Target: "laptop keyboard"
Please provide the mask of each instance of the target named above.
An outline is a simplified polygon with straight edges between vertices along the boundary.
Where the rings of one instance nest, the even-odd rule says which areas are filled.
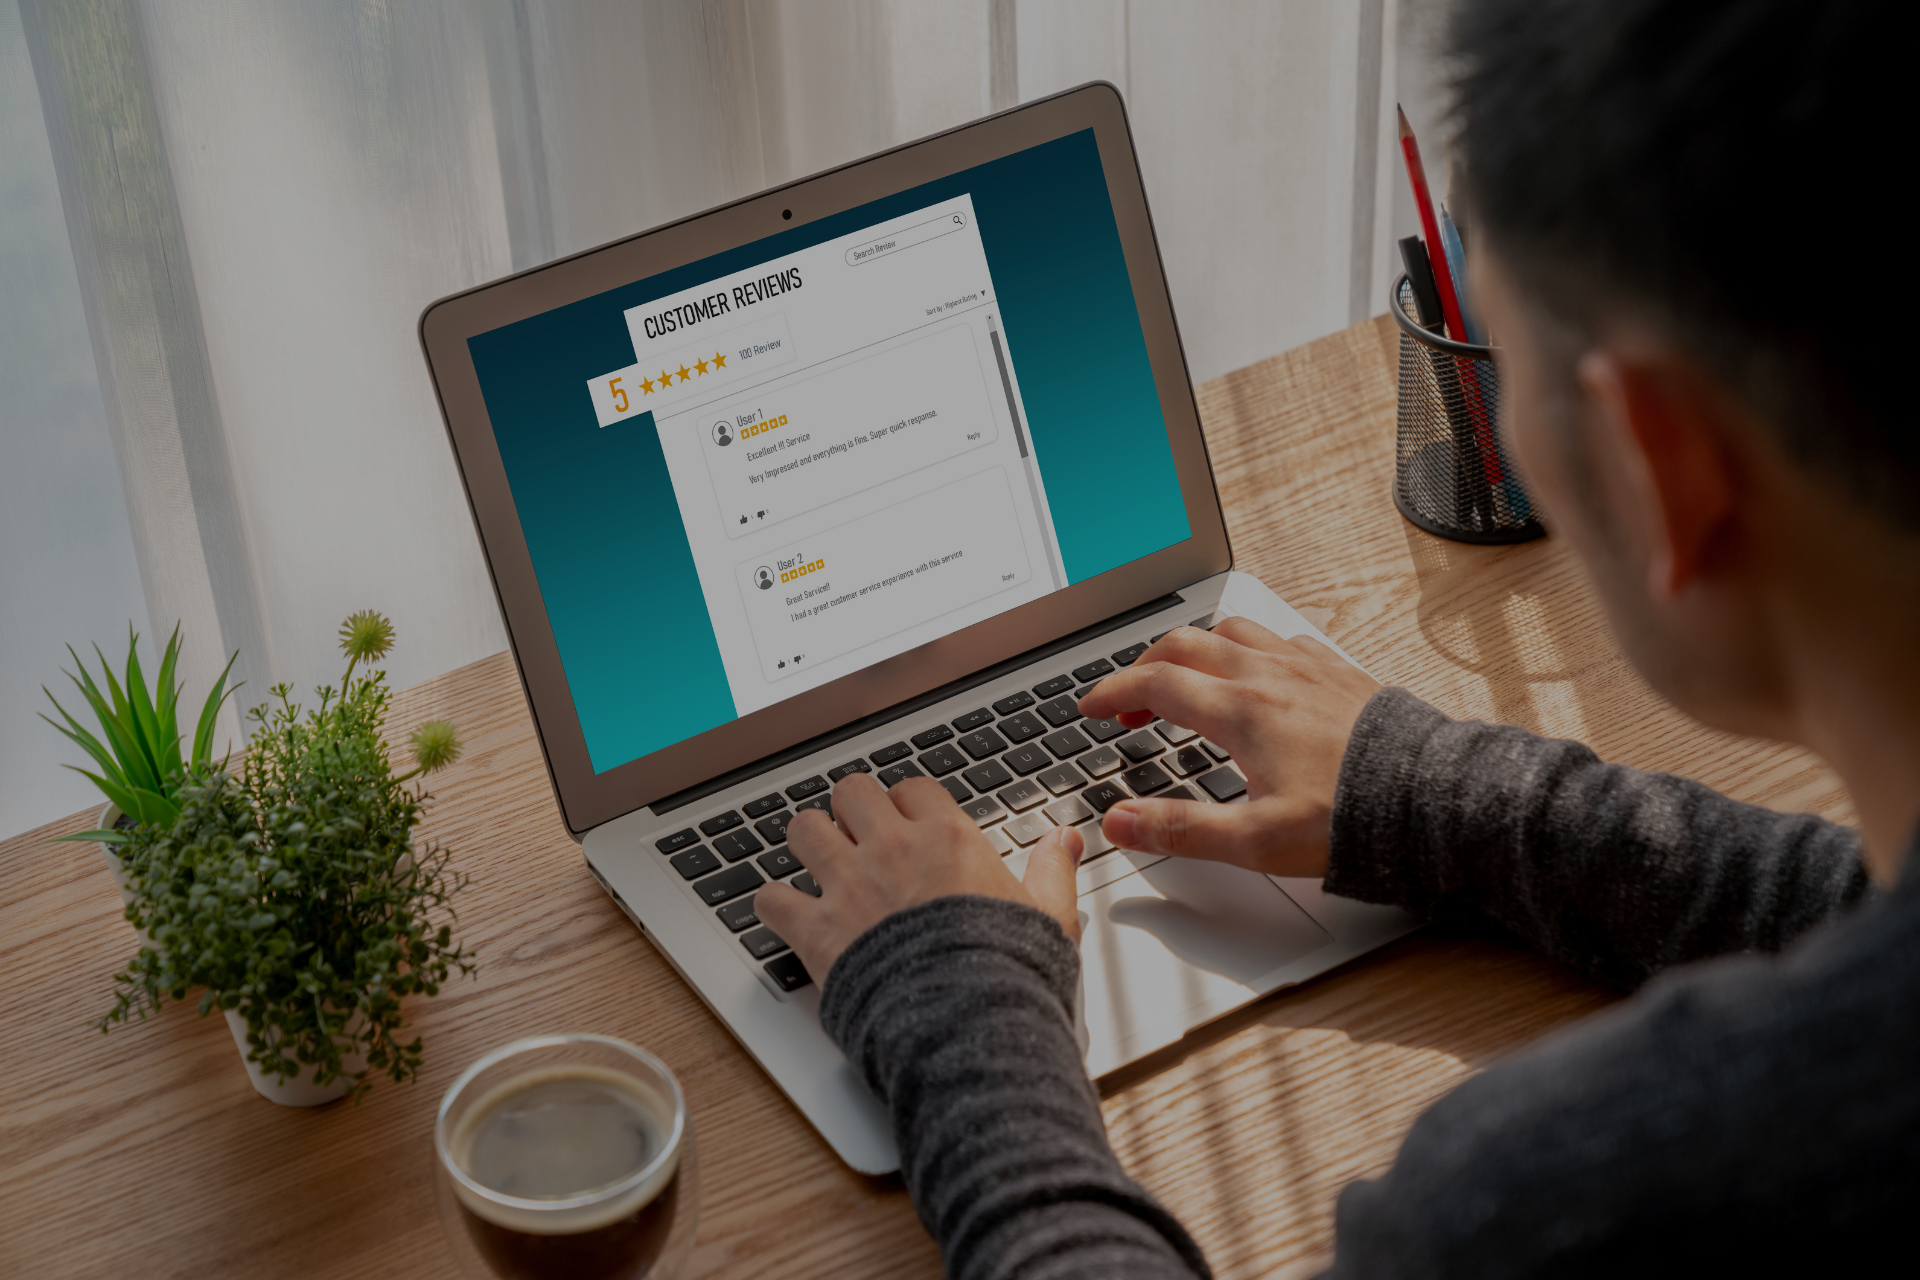
[[[793,992],[813,981],[796,954],[754,914],[754,894],[765,882],[783,880],[818,897],[821,888],[786,846],[787,826],[798,811],[817,807],[831,815],[831,786],[854,772],[870,773],[887,788],[920,775],[938,779],[1004,857],[1034,844],[1057,826],[1076,826],[1085,842],[1082,867],[1114,851],[1098,827],[1101,814],[1124,798],[1144,796],[1224,803],[1244,795],[1245,783],[1225,750],[1187,729],[1160,721],[1132,731],[1113,719],[1086,720],[1076,704],[1101,679],[1139,659],[1157,635],[1024,687],[979,690],[981,706],[943,722],[931,723],[824,771],[769,785],[765,794],[655,840],[659,853],[743,948],[743,958],[759,964],[779,990]]]

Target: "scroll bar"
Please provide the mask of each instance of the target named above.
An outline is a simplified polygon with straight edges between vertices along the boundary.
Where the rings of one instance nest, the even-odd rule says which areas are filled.
[[[1012,388],[1001,337],[994,316],[988,315],[990,338],[1020,455],[1034,505],[1036,522],[1042,524],[1041,533],[1055,590],[1063,589],[1066,585],[1045,507],[1041,498],[1034,461],[1030,453]]]

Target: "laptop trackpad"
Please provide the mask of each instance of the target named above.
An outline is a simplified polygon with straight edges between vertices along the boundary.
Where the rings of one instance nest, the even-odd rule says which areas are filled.
[[[1183,1035],[1188,1029],[1247,1002],[1277,985],[1280,969],[1330,944],[1334,939],[1264,875],[1214,862],[1169,858],[1091,891],[1078,900],[1085,917],[1082,947],[1085,1017],[1089,1068],[1095,1076]]]

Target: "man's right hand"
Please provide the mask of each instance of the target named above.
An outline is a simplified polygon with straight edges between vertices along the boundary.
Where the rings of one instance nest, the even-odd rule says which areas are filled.
[[[1247,803],[1227,805],[1160,799],[1131,799],[1116,805],[1105,814],[1102,831],[1113,843],[1127,849],[1217,860],[1270,874],[1318,878],[1326,873],[1331,813],[1340,766],[1355,722],[1380,684],[1310,637],[1284,639],[1245,618],[1228,618],[1211,631],[1182,626],[1162,638],[1131,666],[1101,681],[1079,704],[1088,718],[1117,717],[1132,728],[1149,723],[1155,716],[1199,733],[1228,750],[1247,781]]]

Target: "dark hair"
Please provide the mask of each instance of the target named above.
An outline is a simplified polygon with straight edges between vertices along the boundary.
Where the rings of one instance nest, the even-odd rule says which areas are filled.
[[[1818,468],[1897,525],[1920,530],[1920,449],[1908,344],[1912,203],[1898,194],[1912,141],[1902,126],[1912,104],[1908,83],[1920,18],[1910,0],[1463,0],[1451,25],[1459,170],[1479,235],[1493,239],[1532,302],[1583,332],[1609,303],[1647,310],[1756,409],[1795,458]]]

